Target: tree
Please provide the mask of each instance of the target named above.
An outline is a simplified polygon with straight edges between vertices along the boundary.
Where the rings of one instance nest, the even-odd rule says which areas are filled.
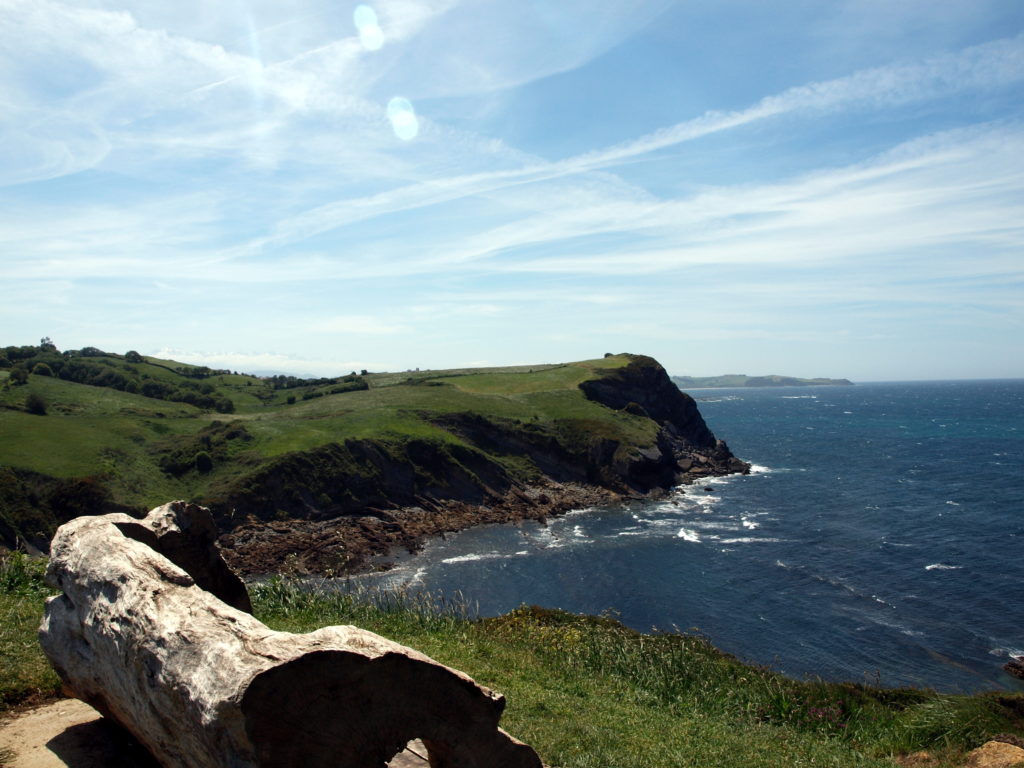
[[[57,348],[50,337],[44,336],[40,341],[40,348],[47,351],[56,352]]]
[[[23,364],[19,364],[12,369],[9,377],[12,384],[18,385],[22,385],[27,383],[29,375],[27,368]]]
[[[32,374],[37,375],[51,377],[53,376],[53,372],[49,365],[44,362],[39,362],[32,368]]]
[[[125,355],[125,360],[130,363],[140,363],[144,362],[144,360],[140,353],[134,350],[129,350]]]
[[[47,409],[47,405],[44,399],[36,393],[31,393],[26,397],[25,404],[25,408],[29,413],[37,415],[46,415]]]

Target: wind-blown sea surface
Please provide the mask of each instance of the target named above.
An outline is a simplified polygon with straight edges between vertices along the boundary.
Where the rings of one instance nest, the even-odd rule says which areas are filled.
[[[755,464],[753,472],[680,489],[665,500],[574,512],[549,522],[481,527],[432,541],[416,556],[401,559],[392,571],[359,577],[359,583],[461,594],[484,615],[494,615],[527,603],[586,613],[612,612],[634,629],[700,631],[718,647],[751,662],[767,664],[791,676],[930,687],[943,691],[1024,690],[1024,684],[1000,669],[1011,655],[1024,655],[1024,380],[861,384],[851,387],[692,390],[710,427],[739,456]]]

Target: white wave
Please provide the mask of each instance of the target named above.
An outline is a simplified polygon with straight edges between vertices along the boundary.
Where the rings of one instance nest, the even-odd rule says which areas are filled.
[[[766,474],[774,471],[769,467],[763,465],[755,464],[751,464],[750,469],[750,474]]]
[[[791,569],[791,566],[780,560],[776,560],[775,563],[776,566],[779,567],[786,569]]]
[[[478,561],[486,559],[493,559],[497,556],[493,554],[486,555],[478,554],[469,554],[467,555],[453,556],[453,557],[442,559],[440,563],[447,564],[452,564],[457,563]]]
[[[681,528],[677,533],[677,537],[682,538],[687,541],[697,543],[701,540],[699,535],[694,530],[685,528]]]
[[[524,550],[511,553],[502,553],[498,552],[482,553],[478,553],[455,556],[443,559],[439,562],[443,564],[454,564],[468,562],[473,562],[485,560],[508,559],[515,557],[526,556],[530,554],[528,550]]]
[[[1014,658],[1024,657],[1024,649],[1001,647],[996,647],[988,651],[989,655],[1000,656],[1004,656]]]
[[[901,631],[902,634],[912,637],[920,637],[925,636],[923,632],[907,629]]]
[[[960,506],[961,505],[957,502],[952,500],[948,500],[944,503],[946,503],[946,505],[956,506]]]
[[[817,399],[817,395],[800,395],[798,396],[782,396],[781,399]]]
[[[943,563],[936,563],[925,566],[925,570],[929,571],[934,570],[957,570],[962,568],[962,566],[945,564]]]
[[[851,411],[843,411],[843,414],[848,415],[852,415],[853,412]]]
[[[625,531],[621,531],[616,534],[618,536],[641,536],[645,535],[646,531],[627,530]]]
[[[741,520],[743,527],[752,530],[757,528],[761,525],[759,523],[744,516]]]
[[[783,539],[767,537],[741,537],[737,538],[720,539],[720,543],[725,544],[736,544],[759,543],[781,543],[787,541]]]

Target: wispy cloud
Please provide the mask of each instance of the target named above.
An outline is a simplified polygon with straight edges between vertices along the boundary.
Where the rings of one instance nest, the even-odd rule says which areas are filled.
[[[972,304],[1020,319],[1012,287],[1021,284],[1024,118],[1017,93],[1024,82],[1024,35],[986,0],[943,8],[941,44],[916,39],[861,57],[848,45],[839,64],[803,71],[800,62],[828,59],[828,50],[787,60],[787,67],[704,46],[706,60],[681,63],[680,45],[702,33],[651,20],[681,11],[668,0],[520,4],[483,0],[381,0],[372,4],[381,29],[380,46],[361,43],[352,19],[355,0],[154,4],[0,0],[0,263],[17,307],[0,310],[21,325],[63,316],[66,328],[101,328],[129,316],[138,328],[154,317],[177,349],[237,349],[225,329],[192,341],[207,314],[248,318],[235,329],[264,328],[256,347],[286,349],[288,335],[366,342],[345,357],[415,359],[426,351],[409,340],[421,333],[443,346],[453,361],[497,356],[472,347],[486,333],[498,335],[507,360],[588,343],[597,333],[625,339],[645,325],[627,317],[639,305],[661,319],[652,340],[713,317],[720,338],[755,338],[757,318],[786,338],[794,306],[806,317],[860,301],[901,320],[952,301],[967,318]],[[845,5],[814,24],[840,49],[844,18],[853,29],[878,28],[883,16]],[[693,81],[693,62],[705,73],[734,65],[745,73],[773,67],[774,93],[757,90],[762,78],[746,77],[742,94],[718,92],[728,77]],[[615,69],[629,54],[669,107],[620,98],[621,90],[646,87]],[[386,105],[395,96],[410,100],[420,125],[414,142],[394,136]],[[960,35],[957,19],[988,17]],[[636,115],[617,115],[618,104],[640,104]],[[513,347],[519,334],[529,335],[535,346]],[[315,362],[317,354],[303,351],[295,365]],[[1008,36],[977,43],[998,27]],[[595,97],[572,102],[574,89]]]

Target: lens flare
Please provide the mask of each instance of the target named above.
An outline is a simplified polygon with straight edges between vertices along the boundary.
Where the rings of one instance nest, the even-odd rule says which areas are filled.
[[[389,102],[387,108],[387,114],[395,134],[400,139],[408,141],[416,137],[419,131],[419,122],[411,102],[403,97],[394,97]]]
[[[353,14],[353,20],[358,32],[361,44],[368,50],[375,51],[382,47],[384,40],[384,34],[379,24],[376,12],[369,5],[361,4],[356,7]]]

